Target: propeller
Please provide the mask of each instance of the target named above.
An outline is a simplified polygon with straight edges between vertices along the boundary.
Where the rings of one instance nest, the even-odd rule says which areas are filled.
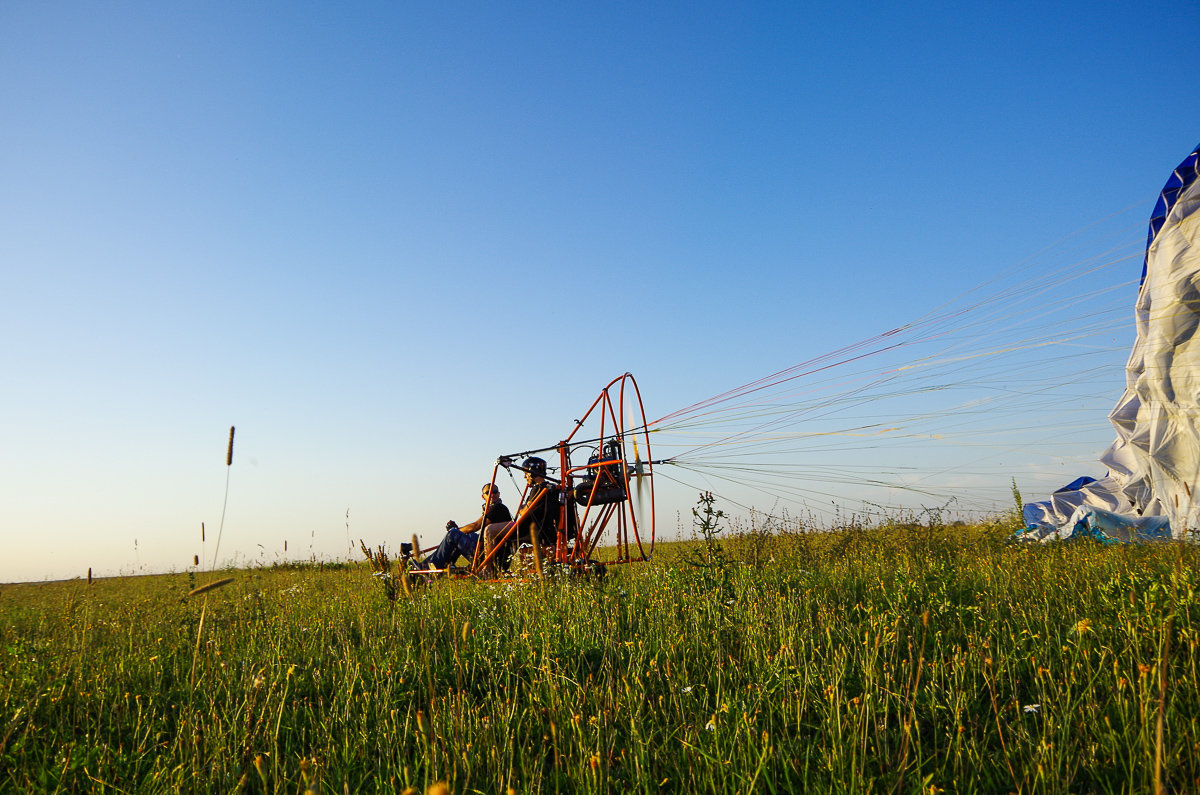
[[[650,488],[649,479],[648,461],[642,460],[636,432],[632,437],[634,457],[633,475],[636,479],[635,493],[631,497],[633,504],[632,508],[638,531],[638,538],[649,528],[652,534],[652,528],[645,522],[647,494]],[[651,558],[653,551],[653,534],[648,539],[643,539],[642,548],[647,559]]]

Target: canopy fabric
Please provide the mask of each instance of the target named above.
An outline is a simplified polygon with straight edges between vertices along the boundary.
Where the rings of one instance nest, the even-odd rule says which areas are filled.
[[[1126,367],[1126,390],[1109,416],[1118,437],[1100,459],[1109,469],[1104,478],[1055,492],[1047,501],[1025,505],[1024,519],[1039,540],[1075,530],[1086,516],[1076,515],[1082,507],[1106,512],[1103,522],[1112,527],[1117,517],[1124,517],[1131,529],[1110,535],[1122,541],[1162,537],[1167,523],[1174,538],[1190,537],[1200,530],[1200,499],[1195,490],[1200,477],[1200,320],[1200,144],[1172,174],[1162,192],[1151,218],[1141,284],[1135,310],[1137,336]],[[1148,534],[1139,534],[1137,517],[1161,517]]]

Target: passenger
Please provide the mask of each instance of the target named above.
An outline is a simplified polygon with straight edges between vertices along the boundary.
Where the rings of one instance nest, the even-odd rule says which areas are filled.
[[[447,523],[447,532],[433,554],[426,560],[424,565],[415,565],[414,568],[432,569],[443,569],[455,564],[461,555],[472,559],[481,535],[478,531],[482,528],[498,525],[505,526],[512,521],[512,516],[508,508],[502,503],[499,489],[489,482],[482,487],[483,505],[480,518],[471,523],[460,528],[452,521]],[[402,551],[411,545],[401,545]]]

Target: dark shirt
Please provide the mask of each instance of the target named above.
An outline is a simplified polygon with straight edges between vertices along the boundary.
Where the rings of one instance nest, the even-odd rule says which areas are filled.
[[[549,483],[544,482],[539,484],[533,484],[526,495],[525,504],[532,504],[544,490],[545,496],[521,521],[518,529],[521,539],[529,538],[532,530],[536,529],[537,537],[542,544],[554,543],[556,539],[556,528],[559,509],[558,489]]]
[[[489,509],[485,504],[483,528],[492,523],[508,522],[512,521],[512,515],[508,508],[501,502],[496,501]]]

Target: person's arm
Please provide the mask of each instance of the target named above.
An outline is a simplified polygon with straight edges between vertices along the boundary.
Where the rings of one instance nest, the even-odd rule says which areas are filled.
[[[459,527],[460,532],[469,534],[477,531],[483,523],[481,518],[474,521],[466,525]]]
[[[486,511],[484,515],[470,524],[459,528],[460,532],[467,533],[475,532],[490,524],[500,522],[507,522],[512,520],[511,514],[506,506],[502,503],[498,503]]]

